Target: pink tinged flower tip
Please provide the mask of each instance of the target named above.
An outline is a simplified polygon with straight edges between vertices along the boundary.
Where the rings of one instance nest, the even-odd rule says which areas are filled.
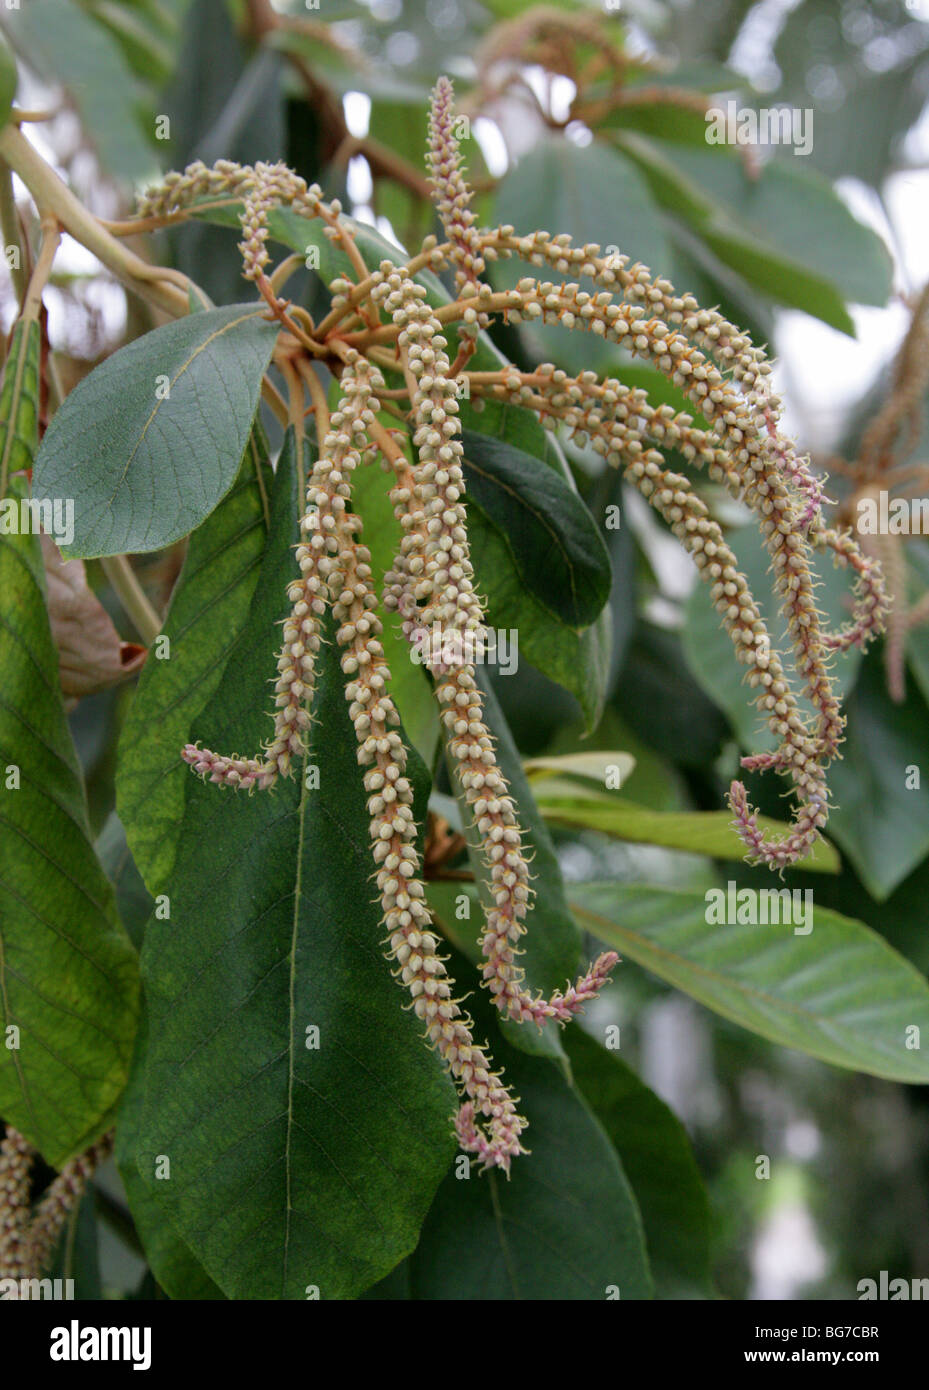
[[[181,751],[181,756],[201,778],[220,785],[246,789],[256,786],[261,789],[269,787],[277,776],[274,765],[257,760],[223,756],[206,749],[201,749],[194,744],[186,744]]]

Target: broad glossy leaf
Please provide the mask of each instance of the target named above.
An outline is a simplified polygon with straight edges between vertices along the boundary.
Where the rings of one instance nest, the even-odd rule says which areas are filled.
[[[509,1182],[497,1174],[457,1176],[458,1164],[439,1189],[410,1264],[410,1288],[413,1299],[498,1300],[605,1300],[618,1295],[624,1300],[651,1298],[652,1290],[639,1211],[616,1151],[581,1097],[553,1061],[528,1057],[506,1045],[494,1029],[490,1045],[496,1062],[502,1065],[530,1127],[524,1139],[531,1152],[514,1160]],[[475,1016],[479,1029],[493,1030],[482,999]],[[465,965],[454,964],[464,978]]]
[[[536,800],[545,819],[554,823],[596,830],[622,840],[654,845],[731,860],[742,860],[745,853],[744,845],[732,827],[732,817],[729,811],[689,812],[656,811],[609,792],[570,795],[570,789],[562,783],[549,786],[542,781],[535,789]],[[836,874],[840,867],[840,856],[826,840],[820,838],[812,853],[795,868]],[[788,832],[787,824],[759,815],[758,826],[775,834]]]
[[[353,1297],[388,1273],[412,1248],[431,1197],[455,1150],[450,1124],[456,1096],[435,1055],[428,1051],[383,953],[383,928],[371,888],[368,816],[332,633],[321,654],[315,716],[326,737],[317,739],[307,769],[318,768],[319,788],[303,775],[284,781],[269,794],[234,796],[192,780],[180,825],[170,921],[151,920],[146,931],[142,967],[151,1036],[143,1081],[145,1099],[135,1153],[140,1176],[196,1259],[230,1298],[304,1298],[310,1284],[325,1298]],[[268,734],[267,687],[286,604],[298,510],[292,453],[287,449],[276,478],[269,544],[249,615],[222,680],[191,732],[209,746],[253,751]],[[157,1155],[171,1159],[170,1181],[156,1177]]]
[[[575,1084],[612,1140],[638,1203],[644,1225],[649,1259],[659,1297],[674,1298],[696,1293],[712,1297],[710,1253],[710,1212],[707,1194],[684,1127],[670,1109],[615,1052],[603,1047],[579,1027],[566,1031],[565,1043]]]
[[[117,6],[103,0],[92,8],[94,19],[113,35],[135,74],[152,88],[156,87],[160,90],[169,79],[172,72],[177,21],[176,14],[181,7],[172,5],[163,10],[158,0],[132,0],[127,6]]]
[[[538,416],[531,410],[511,404],[477,398],[473,400],[463,398],[459,406],[459,417],[463,429],[489,437],[542,461],[551,469],[576,493],[576,488],[569,464],[554,432],[543,427]]]
[[[609,130],[632,131],[661,140],[705,146],[708,122],[702,112],[683,105],[663,104],[650,99],[647,91],[637,99],[633,88],[627,88],[625,101],[616,104],[601,125]]]
[[[924,1051],[913,1050],[908,1029],[929,1029],[929,985],[914,967],[865,925],[813,904],[813,930],[807,935],[795,935],[792,925],[711,925],[706,922],[708,903],[703,894],[613,883],[591,883],[572,888],[571,903],[578,921],[601,940],[723,1016],[768,1039],[837,1065],[893,1080],[925,1084],[929,1079],[929,1062]]]
[[[229,490],[238,474],[259,402],[262,381],[280,325],[268,322],[261,304],[241,304],[205,311],[159,327],[109,357],[72,391],[53,418],[36,459],[34,485],[36,496],[74,498],[75,536],[64,553],[83,557],[161,549],[195,529]]]
[[[896,167],[902,140],[924,110],[929,61],[924,18],[916,4],[870,6],[861,12],[863,21],[842,23],[832,0],[806,0],[786,13],[771,54],[779,70],[778,102],[813,110],[816,167],[829,176],[862,179],[878,191],[884,185],[889,168]],[[891,62],[873,61],[874,52],[892,55]]]
[[[581,707],[588,729],[595,728],[604,707],[610,663],[611,622],[606,608],[592,624],[580,631],[556,616],[523,584],[505,533],[495,524],[473,497],[467,499],[471,556],[477,578],[477,589],[487,601],[486,619],[488,627],[517,635],[519,656],[575,695]]]
[[[221,157],[244,164],[280,158],[285,148],[285,132],[278,56],[262,47],[249,65],[227,0],[192,0],[185,9],[171,84],[161,106],[171,119],[171,167],[180,170],[196,158],[209,165]],[[171,263],[189,275],[218,304],[233,302],[242,294],[242,258],[235,238],[216,227],[195,222],[168,232],[172,252]],[[294,163],[292,150],[286,156]]]
[[[544,675],[572,693],[580,704],[589,731],[597,725],[604,708],[611,668],[612,616],[606,606],[591,625],[579,631],[556,617],[522,582],[505,528],[491,522],[474,494],[470,494],[469,537],[480,590],[488,601],[488,623],[495,628],[517,629],[521,654]],[[472,403],[462,402],[461,418],[465,431],[506,445],[546,464],[576,497],[576,487],[567,460],[553,435],[542,427],[535,414],[522,408],[487,401],[479,412]]]
[[[919,690],[910,681],[904,704],[893,704],[886,692],[882,662],[872,657],[863,664],[859,680],[848,701],[846,737],[842,750],[843,760],[833,763],[829,776],[835,807],[830,816],[829,830],[850,858],[872,897],[883,901],[929,853],[929,785],[924,774],[929,709]],[[913,786],[912,768],[921,769],[920,786]]]
[[[146,924],[153,911],[154,903],[138,870],[128,845],[124,828],[114,810],[108,817],[95,843],[95,851],[106,874],[114,888],[119,916],[136,950],[140,950]]]
[[[0,720],[0,1018],[5,1044],[0,1050],[0,1111],[56,1168],[105,1130],[126,1079],[136,1022],[138,979],[136,956],[117,920],[112,891],[92,849],[80,770],[61,702],[57,658],[46,613],[43,563],[37,536],[0,536],[0,669],[3,673]]]
[[[538,459],[506,442],[465,428],[462,434],[468,500],[476,502],[507,542],[515,569],[524,585],[550,612],[572,627],[583,628],[594,622],[609,599],[611,580],[610,559],[598,527],[578,495],[552,468],[543,467]]]
[[[702,239],[703,253],[722,279],[732,278],[734,292],[754,286],[775,302],[800,309],[853,337],[855,328],[846,306],[845,295],[825,274],[812,268],[772,244],[755,230],[749,230],[714,200],[713,193],[674,160],[664,143],[628,130],[612,132],[615,144],[639,167],[658,203],[687,222],[689,230]],[[706,299],[699,282],[692,276],[678,285]],[[747,316],[744,312],[734,315],[742,323]],[[689,247],[695,254],[702,243]]]
[[[254,433],[236,483],[191,539],[181,576],[177,582],[162,632],[169,642],[166,659],[160,659],[157,643],[140,677],[137,693],[121,731],[116,784],[118,808],[134,858],[149,889],[156,894],[168,886],[177,848],[176,830],[192,780],[189,770],[178,758],[179,750],[189,740],[192,724],[220,685],[225,666],[240,637],[259,574],[269,522],[267,493],[272,477],[261,435]]]
[[[716,763],[729,732],[726,720],[713,700],[708,697],[688,668],[681,635],[639,616],[630,639],[626,657],[611,702],[637,735],[662,753],[665,758],[684,766],[703,769]],[[734,650],[729,651],[728,660],[737,680],[745,670],[736,663]],[[700,585],[697,597],[704,600],[704,607],[713,611],[705,586]]]

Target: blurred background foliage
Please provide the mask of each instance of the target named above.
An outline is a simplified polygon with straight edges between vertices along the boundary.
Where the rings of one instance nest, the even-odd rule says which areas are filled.
[[[891,385],[892,360],[929,267],[923,232],[929,200],[929,5],[890,0],[631,0],[597,7],[566,0],[535,7],[517,0],[319,0],[318,6],[211,0],[22,0],[20,11],[0,12],[5,35],[23,63],[18,104],[57,110],[34,136],[97,213],[114,219],[129,212],[133,185],[194,158],[282,159],[392,240],[410,244],[434,227],[422,166],[427,94],[439,71],[451,74],[472,132],[466,148],[480,218],[617,246],[772,345],[793,431],[821,463],[856,457],[864,431]],[[918,1278],[929,1272],[929,1104],[923,1091],[840,1071],[740,1030],[632,966],[584,1021],[598,1037],[605,1018],[622,1017],[622,1055],[685,1122],[711,1196],[714,1282],[723,1297],[854,1297],[857,1280],[879,1273]],[[495,690],[523,756],[624,748],[638,760],[624,797],[657,811],[719,810],[742,751],[761,745],[726,639],[675,541],[591,450],[567,445],[572,475],[595,517],[617,507],[621,524],[604,532],[613,559],[612,646],[599,725],[588,731],[577,699],[526,662]],[[929,639],[916,627],[905,638],[905,698],[891,695],[882,649],[838,668],[849,710],[847,757],[832,779],[838,808],[828,830],[842,854],[841,873],[815,875],[816,902],[866,921],[925,972],[929,964],[929,790],[905,790],[902,768],[921,765],[929,742]],[[48,296],[56,365],[66,387],[152,320],[73,242]],[[149,902],[113,818],[115,741],[132,694],[127,684],[82,697],[70,715],[88,781],[93,823],[131,931],[144,921]],[[698,889],[738,873],[740,884],[769,880],[735,865],[556,822],[552,827],[567,886],[596,878]],[[595,367],[677,405],[674,388],[612,344],[519,326],[499,329],[498,347],[522,366],[549,358],[572,370]],[[789,106],[812,112],[812,151],[707,145],[705,106],[737,100],[743,107]],[[159,251],[222,302],[242,296],[234,233],[202,224],[158,241]],[[108,1222],[101,1274],[89,1263],[87,1277],[126,1291],[141,1271],[110,1232],[119,1215],[103,1179]],[[742,563],[763,592],[765,563],[744,514],[694,479],[731,527]],[[139,568],[150,593],[163,606],[181,565],[183,546]],[[901,583],[915,605],[929,580],[927,541],[908,540]],[[786,814],[776,780],[749,778],[750,796],[767,814]],[[94,563],[90,577],[127,638],[126,624]],[[862,481],[838,471],[830,496],[846,499]],[[822,604],[842,612],[843,588],[826,584]],[[7,325],[13,319],[13,286],[0,286]],[[771,1180],[756,1179],[757,1156],[771,1156]],[[920,464],[928,440],[922,432],[906,456]],[[311,306],[317,290],[309,274],[298,290]],[[808,875],[786,875],[787,886],[809,887]],[[509,264],[493,268],[502,282],[519,271]]]

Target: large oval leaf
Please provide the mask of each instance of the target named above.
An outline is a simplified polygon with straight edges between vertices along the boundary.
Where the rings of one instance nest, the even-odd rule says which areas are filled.
[[[85,557],[161,549],[196,528],[229,490],[237,476],[259,402],[262,379],[280,326],[267,320],[263,306],[245,304],[204,311],[157,328],[110,356],[76,387],[54,416],[35,461],[34,488],[37,497],[74,499],[74,538],[63,553]]]
[[[738,152],[726,147],[709,148],[668,141],[657,144],[645,136],[617,132],[615,137],[622,150],[640,167],[656,200],[674,214],[683,216],[717,257],[776,302],[798,308],[853,336],[855,328],[846,307],[846,301],[883,305],[891,289],[891,258],[880,237],[853,216],[826,179],[797,159],[772,159],[757,178],[750,177]]]
[[[567,1030],[565,1040],[574,1082],[613,1142],[637,1200],[644,1224],[649,1258],[659,1296],[671,1298],[696,1293],[712,1297],[710,1254],[710,1214],[708,1197],[684,1127],[669,1108],[616,1053],[601,1046],[581,1028]]]
[[[272,478],[264,439],[255,431],[237,482],[193,536],[162,632],[169,644],[163,653],[156,649],[141,673],[137,694],[121,731],[117,775],[118,808],[134,858],[149,889],[156,894],[167,884],[177,848],[177,830],[190,780],[189,769],[178,759],[178,751],[189,738],[192,723],[219,686],[228,660],[246,620],[265,549],[268,525],[267,490]]]
[[[611,672],[612,616],[606,598],[591,625],[573,625],[562,612],[552,610],[524,580],[508,531],[508,523],[493,513],[494,498],[487,510],[468,480],[469,536],[479,590],[487,601],[487,625],[517,631],[521,655],[539,671],[571,692],[580,704],[588,730],[594,729],[602,716]],[[571,494],[570,506],[582,506],[566,458],[552,434],[544,429],[532,411],[487,400],[480,412],[466,401],[461,408],[465,434],[477,435],[502,449],[511,449],[530,458],[537,479],[541,463]],[[602,561],[603,543],[598,534],[594,547],[598,571]]]
[[[567,784],[553,781],[540,783],[535,792],[539,808],[546,820],[559,824],[600,831],[621,840],[652,845],[736,861],[744,859],[745,847],[734,830],[730,811],[692,812],[658,811],[605,792],[595,795],[574,793]],[[820,838],[809,855],[793,867],[798,869],[838,873],[841,858],[832,845]],[[785,823],[758,816],[759,828],[774,833],[786,833],[789,828]]]
[[[832,764],[829,781],[836,805],[830,817],[830,831],[851,860],[870,894],[879,901],[887,898],[929,853],[929,784],[912,775],[924,763],[929,709],[919,689],[910,681],[903,704],[893,704],[886,690],[886,677],[880,660],[872,658],[863,664],[859,680],[847,703],[847,727],[842,760]]]
[[[117,921],[112,891],[92,849],[80,770],[61,702],[57,658],[45,605],[44,569],[37,536],[0,536],[0,669],[4,675],[0,700],[0,1024],[4,1037],[0,1052],[0,1112],[57,1168],[106,1129],[128,1073],[138,1006],[138,975],[136,955]]]
[[[371,892],[368,817],[337,655],[331,640],[321,653],[315,727],[325,729],[310,758],[320,777],[285,780],[270,793],[235,797],[190,778],[179,842],[170,920],[152,919],[146,931],[142,965],[150,1032],[143,1087],[145,1097],[135,1156],[141,1178],[197,1261],[230,1298],[305,1298],[311,1285],[325,1298],[353,1297],[383,1276],[412,1248],[431,1197],[455,1150],[450,1124],[455,1094],[435,1055],[428,1051],[383,955],[383,925]],[[218,689],[191,731],[213,747],[253,750],[267,734],[267,689],[292,570],[298,506],[291,446],[287,447],[277,475],[268,549],[247,621]],[[170,1180],[158,1179],[158,1155],[170,1159]]]
[[[148,1264],[160,1288],[173,1299],[194,1300],[214,1300],[223,1298],[222,1292],[199,1263],[165,1216],[162,1204],[141,1179],[136,1158],[138,1128],[144,1105],[144,1078],[147,1064],[148,1026],[143,1010],[130,1077],[119,1108],[117,1119],[115,1157],[125,1188],[135,1228],[142,1243]]]
[[[465,428],[462,433],[465,475],[469,500],[473,500],[506,540],[519,578],[549,611],[570,625],[581,629],[595,621],[609,598],[611,582],[610,558],[598,527],[577,493],[553,470],[528,453],[500,439]]]
[[[609,679],[612,622],[607,607],[591,625],[579,630],[556,616],[522,582],[506,537],[472,496],[467,498],[470,551],[477,579],[477,590],[487,601],[486,620],[488,627],[518,634],[518,659],[524,659],[576,696],[589,731],[596,727],[603,712]]]
[[[916,969],[866,926],[824,908],[813,907],[813,930],[807,935],[796,935],[791,925],[708,925],[706,900],[702,894],[611,883],[591,883],[572,889],[572,906],[580,923],[600,939],[725,1017],[770,1040],[838,1065],[894,1080],[918,1083],[929,1082],[929,1062],[910,1029],[929,1030],[929,985]]]

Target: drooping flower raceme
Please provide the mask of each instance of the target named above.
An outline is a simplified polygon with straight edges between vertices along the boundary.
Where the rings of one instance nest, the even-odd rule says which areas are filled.
[[[828,675],[831,653],[868,642],[880,630],[886,605],[879,569],[846,532],[825,525],[822,486],[782,429],[765,354],[732,324],[627,258],[544,231],[477,227],[461,165],[450,83],[441,78],[433,95],[427,160],[445,239],[427,238],[415,258],[367,267],[339,205],[281,165],[195,164],[149,191],[139,207],[149,224],[181,220],[205,200],[241,202],[243,268],[283,326],[294,423],[314,412],[320,451],[312,469],[278,662],[273,733],[261,754],[240,759],[188,745],[182,755],[201,776],[230,788],[267,790],[311,750],[314,672],[326,610],[333,614],[370,817],[372,855],[391,959],[426,1033],[458,1085],[463,1099],[456,1124],[461,1145],[484,1165],[508,1171],[526,1126],[509,1091],[478,1043],[445,968],[422,883],[406,758],[382,643],[378,604],[398,614],[410,642],[436,625],[460,638],[461,660],[427,658],[450,763],[472,820],[492,894],[482,936],[483,981],[502,1016],[523,1023],[568,1022],[607,980],[616,955],[603,954],[578,981],[548,999],[530,994],[519,964],[519,943],[531,919],[533,889],[516,807],[498,764],[470,654],[485,638],[481,590],[470,560],[458,399],[462,377],[471,399],[516,405],[599,452],[662,516],[693,559],[743,665],[757,705],[779,742],[775,751],[742,759],[747,770],[775,769],[791,777],[798,797],[793,826],[780,840],[762,832],[740,781],[729,789],[734,825],[752,860],[780,870],[808,854],[829,817],[826,766],[838,751],[845,725]],[[588,371],[572,377],[548,362],[533,369],[469,370],[481,330],[500,314],[512,322],[555,324],[621,344],[676,385],[707,423],[648,400],[646,393]],[[280,299],[268,248],[268,214],[280,204],[317,219],[352,268],[330,282],[331,307],[320,323]],[[757,515],[792,648],[792,664],[775,648],[734,552],[688,478],[667,468],[662,450],[672,446]],[[378,596],[352,501],[354,473],[378,462],[396,475],[390,496],[404,539]],[[855,607],[845,630],[824,632],[809,558],[823,549],[854,572]],[[454,273],[457,298],[434,307],[415,276],[425,268]],[[499,291],[485,277],[495,261],[513,257],[537,271]],[[313,367],[322,361],[339,381],[340,401],[331,414]],[[409,457],[383,422],[388,409],[409,424]],[[385,370],[406,384],[387,390]]]
[[[8,1126],[0,1145],[0,1279],[24,1281],[37,1279],[52,1260],[66,1224],[95,1170],[111,1153],[113,1142],[112,1131],[83,1152],[70,1159],[52,1181],[33,1210],[31,1203],[31,1181],[36,1152],[16,1130]]]

